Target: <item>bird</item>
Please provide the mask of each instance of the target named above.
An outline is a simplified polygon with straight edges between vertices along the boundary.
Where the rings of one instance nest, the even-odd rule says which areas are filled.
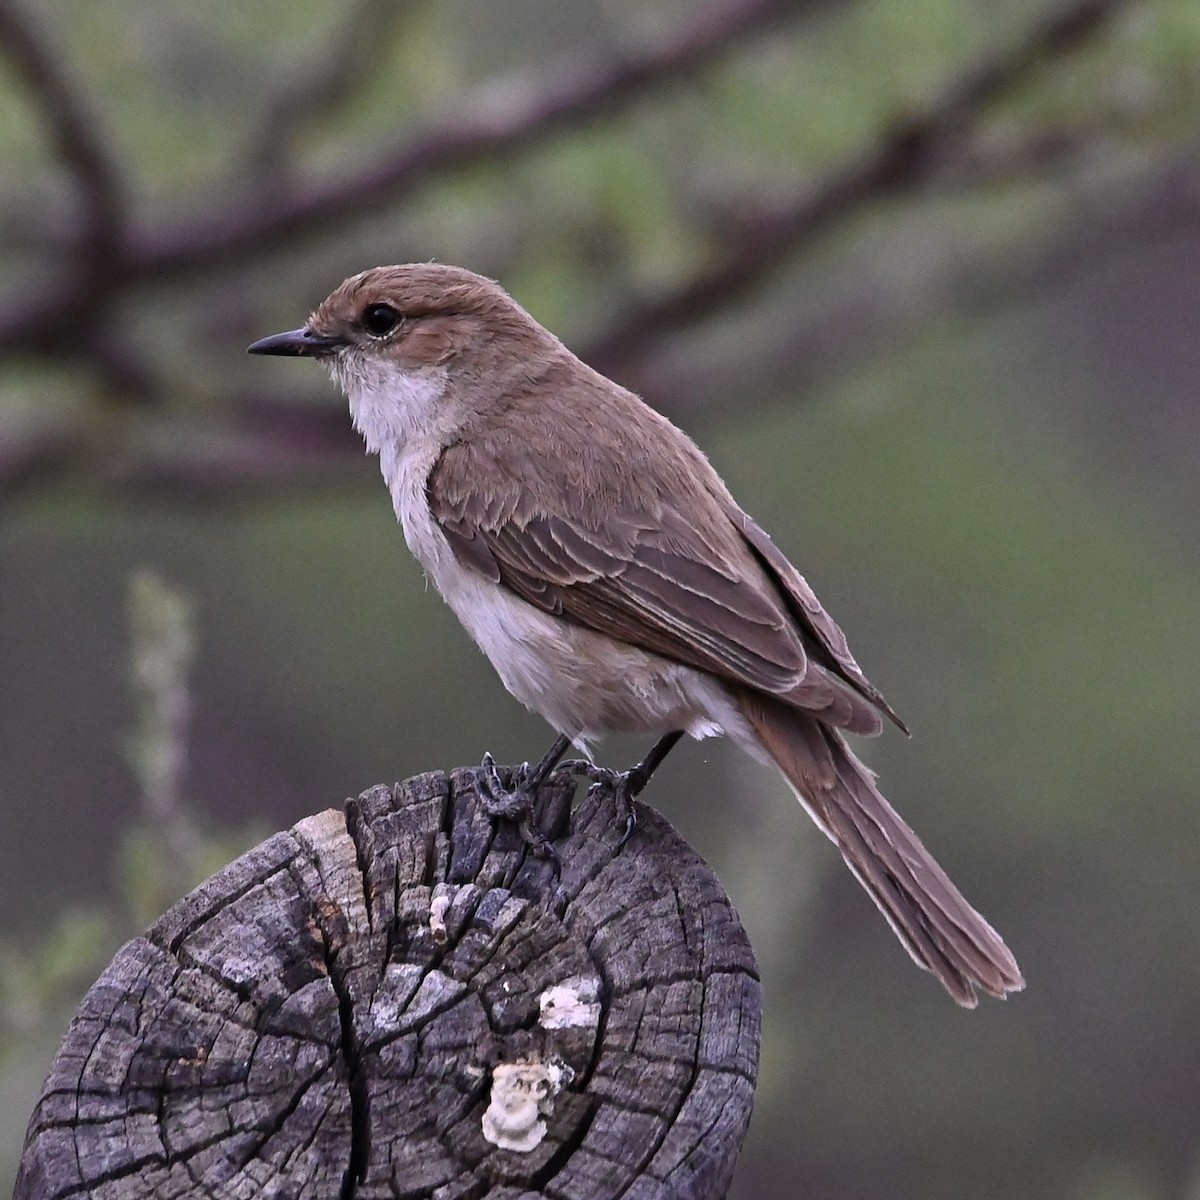
[[[313,311],[303,327],[256,341],[250,353],[309,357],[325,368],[347,397],[352,423],[379,464],[409,549],[513,696],[552,725],[559,738],[520,786],[506,792],[489,756],[483,763],[494,814],[516,818],[528,812],[530,794],[573,744],[588,752],[594,739],[615,730],[657,737],[645,760],[627,772],[604,772],[629,805],[680,737],[726,736],[751,756],[776,768],[883,914],[914,962],[934,975],[961,1006],[975,1007],[979,990],[1000,998],[1025,986],[1017,961],[994,928],[972,907],[882,794],[845,735],[877,735],[888,721],[905,726],[855,661],[844,635],[800,572],[737,502],[696,442],[640,398],[584,363],[495,282],[463,268],[437,262],[374,267],[346,279]]]

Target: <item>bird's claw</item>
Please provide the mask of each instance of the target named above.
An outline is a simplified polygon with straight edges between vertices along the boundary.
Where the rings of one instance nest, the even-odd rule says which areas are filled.
[[[561,876],[562,866],[560,857],[557,850],[551,841],[534,826],[531,819],[525,819],[518,823],[518,829],[523,840],[532,852],[537,856],[548,860],[552,865],[556,873]]]
[[[484,811],[492,818],[506,820],[515,824],[524,842],[536,855],[549,859],[558,871],[562,869],[557,851],[548,838],[537,829],[534,821],[535,809],[535,796],[527,786],[530,770],[529,763],[523,763],[512,771],[512,786],[506,786],[492,755],[486,752],[479,770],[478,794]]]
[[[617,847],[618,854],[637,831],[638,817],[635,798],[645,784],[637,768],[621,772],[597,765],[586,760],[571,760],[561,766],[574,774],[587,777],[590,781],[589,796],[605,791],[613,794],[619,811],[624,815],[624,830]]]
[[[490,817],[508,820],[518,824],[529,817],[533,808],[533,797],[524,786],[527,764],[513,770],[512,775],[513,787],[506,786],[501,777],[493,756],[488,752],[484,757],[480,769],[480,785],[479,792],[482,805]]]

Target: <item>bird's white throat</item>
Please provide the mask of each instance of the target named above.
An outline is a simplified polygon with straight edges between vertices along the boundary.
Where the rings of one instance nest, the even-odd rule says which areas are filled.
[[[327,361],[327,369],[348,397],[353,424],[363,437],[368,451],[379,456],[380,468],[411,551],[440,589],[440,573],[454,562],[447,540],[433,521],[425,488],[430,471],[453,431],[453,406],[446,403],[448,380],[446,371],[403,371],[381,356],[344,351]]]
[[[354,427],[360,432],[370,453],[383,453],[388,447],[397,452],[415,442],[435,441],[450,428],[452,418],[442,401],[448,386],[448,376],[444,370],[404,371],[382,356],[344,350],[325,361],[327,369],[347,397]]]

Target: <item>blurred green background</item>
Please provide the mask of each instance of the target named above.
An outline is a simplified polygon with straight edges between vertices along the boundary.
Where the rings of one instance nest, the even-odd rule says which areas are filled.
[[[537,757],[551,733],[510,699],[408,557],[374,463],[363,456],[327,378],[307,364],[246,358],[251,339],[295,325],[343,276],[373,264],[437,258],[493,275],[578,351],[682,423],[816,587],[871,676],[914,729],[863,746],[887,793],[1016,952],[1029,982],[1025,994],[963,1013],[918,971],[778,780],[718,743],[690,744],[671,758],[647,795],[717,869],[747,925],[765,980],[766,1024],[758,1102],[732,1196],[1128,1200],[1200,1196],[1200,813],[1200,558],[1198,546],[1200,231],[1200,8],[1190,3],[994,3],[939,0],[386,2],[110,0],[0,3],[0,801],[0,1191],[14,1175],[26,1121],[70,1011],[117,944],[241,847],[370,785],[436,767]],[[630,762],[645,746],[613,739],[601,761]]]

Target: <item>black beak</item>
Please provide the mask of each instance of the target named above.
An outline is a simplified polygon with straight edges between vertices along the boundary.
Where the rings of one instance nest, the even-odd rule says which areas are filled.
[[[329,353],[344,344],[341,339],[315,333],[306,328],[303,328],[266,337],[248,346],[248,353],[287,356],[319,357]]]

